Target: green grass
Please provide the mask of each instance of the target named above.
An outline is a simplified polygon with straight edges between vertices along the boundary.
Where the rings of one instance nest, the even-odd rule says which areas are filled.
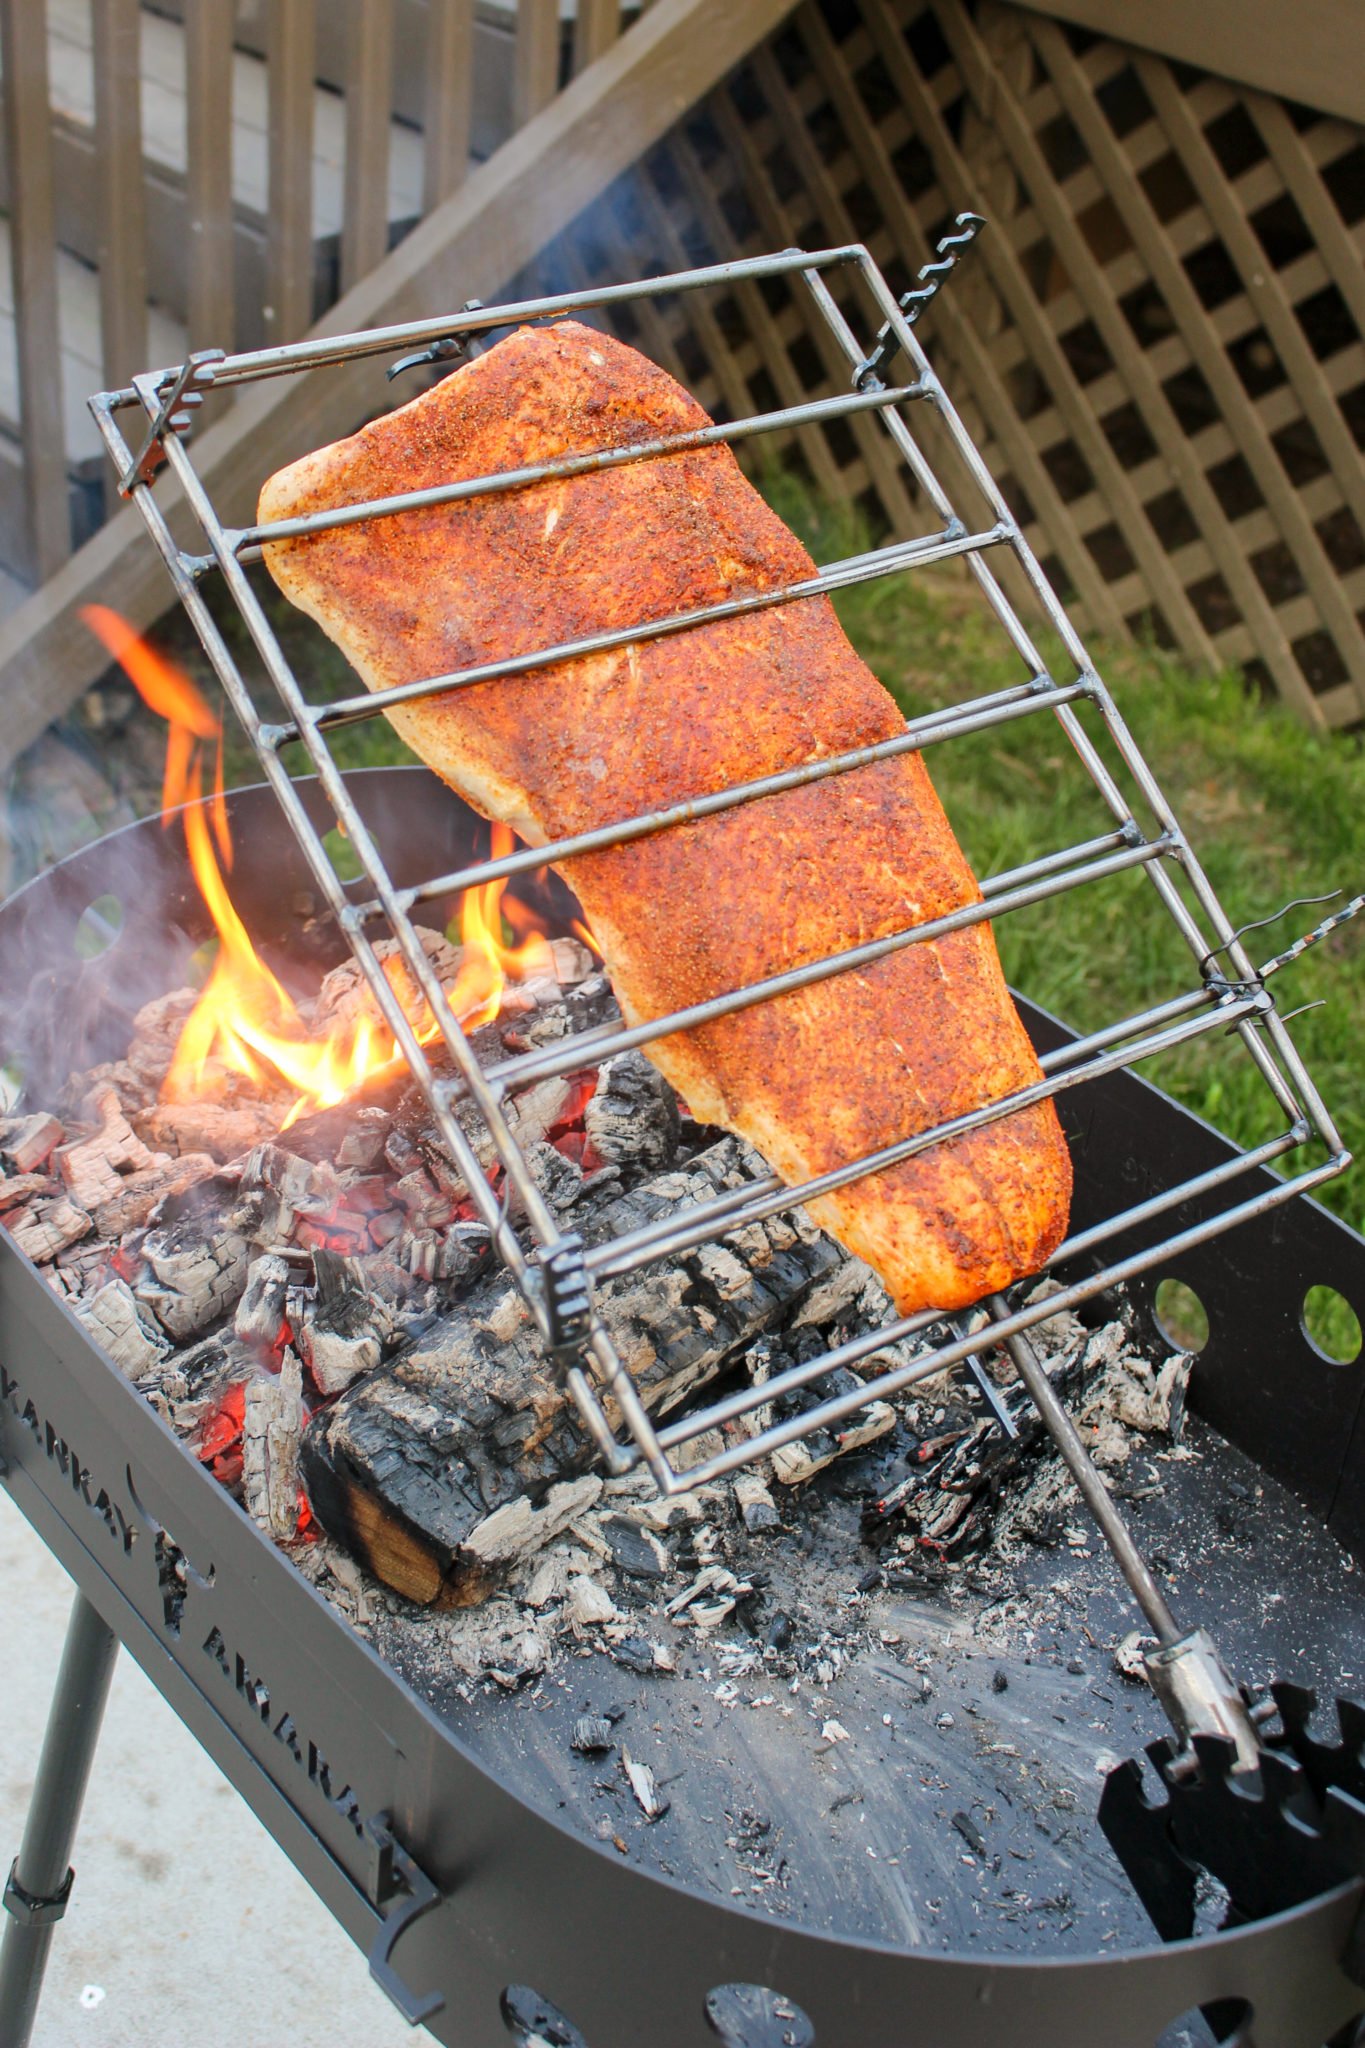
[[[1358,738],[1316,737],[1254,694],[1237,674],[1199,675],[1159,648],[1091,644],[1091,652],[1234,922],[1263,917],[1296,896],[1365,887],[1365,754]],[[1191,986],[1193,962],[1146,877],[1132,873],[999,919],[995,928],[1007,974],[1014,986],[1079,1029],[1092,1028]],[[972,866],[983,877],[1112,826],[1056,720],[1044,713],[927,751],[926,760]],[[907,713],[915,714],[1021,680],[1021,664],[967,576],[922,574],[891,578],[844,593],[837,602],[850,637]],[[1365,1152],[1365,928],[1363,917],[1284,971],[1274,988],[1282,1012],[1321,1002],[1292,1025],[1295,1042],[1353,1152]],[[1149,1077],[1244,1145],[1282,1130],[1284,1118],[1237,1040],[1214,1034],[1143,1069]],[[262,593],[296,670],[315,701],[353,692],[355,678],[334,648],[273,592],[261,571]],[[868,545],[853,514],[822,505],[787,475],[777,474],[763,488],[823,561]],[[334,753],[344,768],[411,758],[386,721],[379,718],[334,734]],[[1321,1199],[1359,1229],[1365,1225],[1365,1164],[1324,1187]],[[1299,910],[1248,940],[1253,959],[1266,960],[1325,913]],[[206,678],[206,666],[185,620],[162,629],[175,655]],[[230,742],[229,771],[235,781],[259,779],[254,758],[239,736]],[[252,658],[240,622],[219,611],[225,632],[250,674]],[[1041,635],[1041,649],[1059,677],[1072,673],[1059,648]]]

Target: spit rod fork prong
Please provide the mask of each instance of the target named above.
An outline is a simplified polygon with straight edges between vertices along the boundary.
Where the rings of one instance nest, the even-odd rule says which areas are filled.
[[[1182,1628],[1064,1404],[1025,1331],[1005,1337],[1005,1346],[1017,1372],[1114,1557],[1141,1612],[1157,1638],[1157,1648],[1144,1661],[1148,1683],[1179,1738],[1182,1753],[1193,1766],[1195,1737],[1218,1736],[1235,1745],[1237,1769],[1257,1770],[1262,1751],[1247,1703],[1227,1671],[1207,1630]],[[1010,1314],[1004,1297],[994,1296],[989,1305],[999,1318]]]

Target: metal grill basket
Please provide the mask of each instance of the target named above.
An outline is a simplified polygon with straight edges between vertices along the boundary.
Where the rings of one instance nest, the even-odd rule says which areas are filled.
[[[1265,985],[1271,969],[1254,964],[913,331],[914,321],[980,223],[964,216],[919,290],[898,301],[864,247],[795,251],[618,286],[465,310],[446,318],[231,356],[207,351],[90,402],[124,488],[138,506],[219,679],[451,1151],[607,1465],[621,1473],[642,1459],[665,1494],[692,1487],[820,1429],[847,1427],[860,1410],[1277,1205],[1341,1172],[1349,1158]],[[1178,938],[1179,991],[1043,1056],[1042,1081],[794,1187],[763,1176],[658,1224],[584,1249],[548,1208],[503,1112],[509,1095],[533,1079],[563,1074],[986,919],[993,920],[1133,869],[1146,876]],[[1055,814],[1068,815],[1068,775],[1095,791],[1113,823],[1100,835],[1056,846],[981,881],[983,901],[634,1027],[601,1027],[481,1069],[413,928],[420,906],[459,891],[694,820],[899,754],[1036,718],[1055,721],[1069,746]],[[895,738],[399,889],[347,791],[328,742],[337,728],[400,704],[951,560],[961,557],[1018,662],[1018,682],[910,720]],[[826,565],[798,583],[327,704],[310,703],[245,572],[265,542],[719,443],[734,444],[856,414],[888,439],[932,528]],[[930,1311],[903,1318],[659,1427],[648,1415],[592,1303],[596,1284],[742,1228],[1034,1103],[1210,1034],[1257,1069],[1283,1126],[1268,1140],[1069,1237],[1050,1263],[1066,1280],[1048,1299],[994,1297],[971,1328]],[[790,291],[848,364],[848,389],[701,430],[265,525],[226,525],[197,474],[184,431],[202,393],[413,350],[424,363],[462,354],[497,328],[743,286]],[[821,1383],[837,1367],[862,1367],[859,1385],[731,1438],[719,1452],[681,1470],[677,1453],[696,1436]],[[204,594],[209,578],[221,577],[278,697],[278,716],[263,719]],[[432,1012],[455,1072],[439,1075],[384,975],[375,944],[391,934]],[[301,753],[317,776],[362,870],[357,882],[341,883],[289,772]],[[202,554],[178,546],[154,488],[163,463],[181,487],[206,544]],[[456,1109],[483,1117],[503,1171],[499,1188],[480,1167]],[[946,444],[953,473],[982,511],[972,522],[958,513],[925,448]],[[1247,1198],[1241,1177],[1311,1146],[1295,1172]],[[1062,661],[1045,662],[1012,591],[1060,643]],[[1147,1225],[1169,1215],[1177,1227],[1154,1243]],[[1142,1225],[1141,1249],[1123,1239]]]

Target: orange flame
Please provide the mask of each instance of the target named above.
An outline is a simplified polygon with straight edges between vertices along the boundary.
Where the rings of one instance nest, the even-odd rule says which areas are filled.
[[[449,995],[457,1016],[471,1030],[496,1018],[507,979],[523,979],[537,974],[555,976],[554,954],[534,912],[516,898],[506,896],[506,878],[500,878],[465,892],[461,902],[461,937],[465,952],[459,976]],[[498,860],[512,851],[515,837],[507,826],[496,822],[491,829],[490,857]],[[513,944],[506,943],[501,933],[505,922],[513,934]]]
[[[220,942],[212,973],[182,1031],[162,1092],[162,1100],[185,1102],[213,1095],[234,1071],[261,1087],[276,1088],[281,1080],[299,1092],[281,1127],[286,1130],[302,1113],[338,1104],[401,1058],[396,1038],[363,1013],[354,1025],[322,1040],[311,1037],[292,999],[256,951],[230,896],[222,871],[233,863],[224,790],[221,723],[188,678],[148,646],[116,612],[92,604],[81,615],[151,708],[170,724],[162,800],[166,811],[180,805],[191,866]],[[534,912],[507,894],[502,878],[465,892],[460,905],[462,960],[446,1001],[466,1029],[490,1022],[499,1014],[507,980],[555,972],[554,954]],[[424,1044],[438,1037],[439,1027],[427,1003],[419,1003],[400,959],[385,964],[389,980]],[[515,839],[507,826],[492,826],[492,855],[510,853]],[[211,801],[204,805],[205,751],[211,741],[216,749]]]
[[[190,775],[197,742],[216,742],[213,806],[214,827],[225,863],[231,867],[232,855],[225,800],[221,722],[190,679],[150,647],[118,613],[99,603],[82,606],[80,616],[111,657],[119,663],[149,708],[168,722],[169,730],[162,791],[163,825],[170,825],[169,813],[190,799]]]

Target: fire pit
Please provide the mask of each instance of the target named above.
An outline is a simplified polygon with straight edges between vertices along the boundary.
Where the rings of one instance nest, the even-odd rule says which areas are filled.
[[[941,522],[934,534],[832,566],[769,604],[961,553],[1028,668],[1025,684],[917,722],[891,743],[703,799],[689,817],[1038,712],[1058,718],[1113,827],[985,881],[983,904],[649,1025],[623,1028],[564,897],[545,896],[539,972],[516,1005],[454,1002],[476,948],[441,955],[451,911],[578,848],[487,849],[469,813],[420,770],[339,776],[325,734],[382,699],[309,706],[242,571],[269,531],[223,529],[177,437],[192,387],[437,341],[655,291],[729,286],[733,269],[508,309],[157,375],[95,404],[104,432],[268,773],[269,787],[185,808],[188,842],[233,844],[232,913],[279,969],[323,984],[312,1013],[368,1000],[410,1071],[354,1076],[318,1111],[246,1100],[249,1146],[219,1105],[155,1103],[172,1051],[158,1008],[206,925],[177,835],[140,825],[54,870],[0,913],[0,973],[23,1011],[28,1123],[2,1133],[66,1186],[23,1186],[19,1250],[0,1246],[5,1448],[16,1498],[354,1934],[403,2008],[445,2037],[557,2041],[716,2036],[740,2048],[889,2036],[911,1998],[944,2042],[1020,2025],[1082,2042],[1105,1999],[1105,2039],[1147,2043],[1196,2006],[1217,2038],[1322,2042],[1352,2016],[1359,1757],[1314,1743],[1299,1695],[1278,1695],[1282,1734],[1230,1684],[1206,1638],[1174,1622],[1169,1584],[1221,1616],[1238,1667],[1302,1655],[1304,1639],[1238,1598],[1237,1501],[1248,1499],[1290,1619],[1315,1601],[1319,1683],[1359,1667],[1351,1571],[1316,1525],[1356,1547],[1358,1371],[1329,1367],[1301,1333],[1300,1303],[1318,1282],[1361,1300],[1361,1244],[1294,1196],[1341,1169],[1341,1141],[1246,955],[910,332],[935,280],[898,307],[861,249],[763,259],[747,275],[802,284],[850,363],[854,394],[705,432],[716,440],[853,410],[877,414]],[[1077,1169],[1072,1229],[1048,1273],[969,1321],[893,1314],[868,1274],[803,1220],[800,1203],[735,1142],[692,1125],[637,1051],[657,1036],[923,939],[1131,869],[1149,875],[1198,969],[1192,988],[1081,1040],[1025,1008]],[[1145,1669],[1182,1741],[1160,1757],[1172,1818],[1112,1777],[1105,1826],[1161,1931],[1201,1937],[1150,1953],[1118,1869],[1072,1814],[1088,1779],[1134,1745],[1133,1702],[1107,1661],[1120,1610],[1063,1493],[1030,1624],[965,1548],[1034,1404],[1154,1629]],[[1288,1127],[1241,1154],[1124,1070],[1205,1031],[1257,1065]],[[1193,1382],[1194,1447],[1177,1443],[1185,1370],[1152,1338],[1151,1287],[1171,1274],[1198,1287],[1214,1332]],[[197,586],[215,566],[241,607],[287,715],[263,725]],[[905,417],[926,398],[989,513],[985,526],[957,519]],[[985,557],[1011,549],[1078,671],[1056,682]],[[1105,1443],[1164,1565],[1142,1555],[1067,1414],[1065,1391]],[[178,472],[211,546],[201,559],[175,548],[151,490],[161,457]],[[13,1878],[8,1903],[32,1933],[61,1911],[60,1874]],[[126,907],[122,935],[99,961],[72,957],[82,918],[111,894]],[[601,650],[597,639],[404,687],[408,696]],[[866,351],[825,282],[861,285],[885,323]],[[897,1159],[1009,1112],[1018,1095],[890,1148]],[[1221,1500],[1234,1562],[1226,1572],[1194,1534]],[[649,1957],[648,1976],[603,1965],[618,1929]],[[336,820],[362,872],[343,883],[321,841]],[[1218,1890],[1195,1885],[1196,1863],[1227,1880],[1238,1929],[1220,1934]],[[587,835],[605,844],[677,825],[664,813]],[[542,1608],[565,1623],[556,1657],[528,1643]],[[1314,1140],[1327,1156],[1281,1181],[1269,1165]],[[911,1530],[901,1518],[927,1465],[938,1493]],[[301,737],[320,778],[291,780],[281,750]],[[139,452],[116,424],[129,396],[150,421]],[[1124,1429],[1166,1431],[1160,1472]],[[1302,1362],[1292,1406],[1282,1396],[1285,1353]],[[68,1092],[75,1132],[42,1126]],[[902,350],[915,381],[883,381]],[[694,614],[631,630],[684,631]]]
[[[470,1688],[450,1660],[432,1684],[430,1639],[381,1607],[378,1627],[359,1635],[213,1479],[6,1238],[0,1244],[5,1480],[23,1511],[350,1931],[381,1958],[407,1904],[434,1897],[392,1958],[414,2006],[439,1986],[448,2006],[427,2021],[437,2038],[505,2040],[498,2000],[506,1985],[535,1984],[596,2043],[641,2036],[701,2043],[705,1997],[730,1982],[767,1985],[805,2010],[821,2043],[893,2037],[908,1999],[932,2017],[937,2040],[975,2042],[1027,2026],[1062,2041],[1095,2040],[1152,2044],[1178,2012],[1227,1998],[1255,2005],[1258,2040],[1324,2041],[1361,1999],[1341,1967],[1359,1891],[1349,1886],[1292,1914],[1168,1949],[1145,1949],[1142,1917],[1094,1830],[1083,1795],[1098,1756],[1124,1754],[1157,1727],[1151,1706],[1079,1632],[1106,1643],[1126,1625],[1104,1568],[1066,1545],[1033,1552],[1037,1613],[1057,1612],[1056,1578],[1069,1581],[1071,1627],[1044,1627],[1033,1649],[1006,1622],[974,1644],[969,1625],[990,1599],[947,1600],[951,1580],[862,1596],[899,1641],[865,1653],[825,1682],[814,1667],[795,1697],[758,1662],[723,1703],[724,1667],[700,1635],[677,1673],[642,1676],[603,1654],[535,1693]],[[1190,1385],[1201,1461],[1164,1466],[1174,1484],[1146,1541],[1176,1548],[1188,1513],[1182,1586],[1219,1615],[1229,1654],[1249,1672],[1270,1668],[1257,1587],[1272,1578],[1296,1671],[1325,1681],[1362,1666],[1353,1580],[1313,1526],[1365,1555],[1365,1476],[1353,1432],[1362,1368],[1331,1366],[1302,1334],[1301,1300],[1314,1283],[1365,1294],[1365,1245],[1322,1211],[1299,1203],[1177,1262],[1209,1310],[1211,1337]],[[0,911],[6,1000],[64,961],[61,1010],[87,1020],[86,1061],[125,1031],[103,998],[136,1007],[137,916],[106,955],[81,963],[73,939],[88,904],[133,883],[149,930],[203,931],[180,840],[148,820],[61,864]],[[1130,1074],[1093,1088],[1067,1130],[1077,1168],[1077,1228],[1107,1211],[1117,1161],[1133,1194],[1172,1175],[1207,1174],[1235,1157],[1228,1143]],[[284,912],[311,884],[264,788],[229,797],[241,857],[233,887],[261,942],[289,935]],[[405,878],[446,834],[452,853],[471,821],[424,770],[354,774],[350,791]],[[651,1826],[630,1793],[607,1802],[591,1788],[616,1762],[572,1747],[576,1720],[626,1707],[609,1738],[654,1769],[673,1811]],[[774,1690],[799,1712],[801,1778],[784,1806],[755,1799],[776,1710],[746,1704]],[[857,1547],[861,1481],[852,1498],[825,1494],[815,1519],[845,1557],[842,1606],[877,1555]],[[908,1871],[918,1837],[926,1866],[903,1882],[930,1937],[896,1953],[887,1902],[903,1881],[876,1849],[899,1833]],[[1017,1896],[983,1930],[972,1902],[1000,1854]],[[601,1927],[624,1928],[649,1969],[601,1969]],[[821,1835],[821,1859],[796,1887],[762,1883],[782,1861]],[[1255,1519],[1254,1551],[1208,1524],[1217,1510]],[[732,2041],[780,2041],[759,2014],[748,2034],[722,1999]],[[1040,1047],[1066,1042],[1060,1026],[1029,1012]],[[982,1789],[1011,1820],[1003,1835],[981,1810]],[[300,792],[319,824],[329,815],[316,784]],[[957,1813],[984,1835],[984,1855],[952,1823]],[[605,1812],[630,1855],[593,1832]],[[659,1866],[692,1860],[686,1887]],[[1004,1808],[998,1785],[1034,1802]],[[1149,1316],[1152,1281],[1131,1296]],[[822,1734],[840,1716],[851,1742]]]

